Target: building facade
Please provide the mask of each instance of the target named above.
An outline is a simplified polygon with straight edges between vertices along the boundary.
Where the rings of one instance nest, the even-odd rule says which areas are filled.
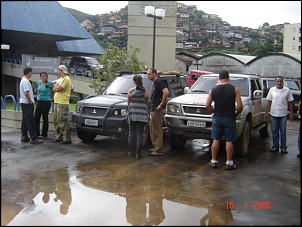
[[[176,35],[176,23],[177,1],[128,1],[128,37],[127,48],[130,53],[132,47],[141,49],[137,55],[140,62],[146,62],[146,67],[152,67],[153,48],[155,48],[155,56],[154,67],[160,71],[171,71],[175,69],[175,51]],[[165,10],[165,16],[161,19],[155,19],[152,17],[148,17],[145,13],[145,6],[153,6],[156,8],[161,8]],[[155,47],[153,47],[153,38],[154,24],[155,26]]]
[[[283,36],[284,34],[283,45],[283,53],[297,55],[301,55],[301,23],[297,23],[293,24],[284,24],[284,31]]]

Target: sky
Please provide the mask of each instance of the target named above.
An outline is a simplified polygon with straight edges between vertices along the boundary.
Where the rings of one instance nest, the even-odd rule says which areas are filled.
[[[233,26],[238,26],[247,27],[255,29],[267,22],[272,25],[282,24],[286,22],[291,23],[301,23],[301,1],[229,1],[177,1],[189,5],[196,5],[197,10],[201,10],[208,14],[217,14],[222,20],[227,22]],[[128,1],[58,1],[62,6],[74,9],[92,15],[108,13],[118,11],[128,5]]]

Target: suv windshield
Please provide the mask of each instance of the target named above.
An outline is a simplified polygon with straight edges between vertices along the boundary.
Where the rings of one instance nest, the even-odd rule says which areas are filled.
[[[217,85],[218,79],[218,77],[216,76],[203,76],[194,84],[189,92],[190,93],[209,93],[210,89]],[[231,84],[239,88],[241,96],[248,96],[249,89],[248,88],[248,83],[247,78],[234,77],[230,77],[230,84]]]
[[[96,59],[92,58],[86,58],[88,64],[93,65],[100,65],[100,64]]]
[[[127,95],[130,88],[134,87],[135,85],[134,86],[133,76],[129,77],[128,76],[125,76],[121,77],[116,77],[116,78],[105,91],[103,94],[112,95]],[[152,81],[147,78],[143,78],[143,85],[150,93],[150,89],[152,85]]]

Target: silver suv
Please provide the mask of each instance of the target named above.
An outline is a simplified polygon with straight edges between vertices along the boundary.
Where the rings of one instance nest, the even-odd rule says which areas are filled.
[[[199,78],[188,92],[188,93],[170,100],[167,104],[167,112],[165,116],[165,119],[168,130],[168,137],[169,143],[172,148],[181,149],[185,146],[186,140],[197,139],[205,139],[211,141],[212,123],[213,114],[208,111],[205,106],[206,100],[210,89],[215,86],[218,80],[219,76],[218,74],[213,74],[209,75],[204,75]],[[248,153],[249,138],[251,134],[259,131],[260,136],[267,137],[270,135],[269,119],[263,122],[263,116],[265,112],[267,101],[267,99],[262,98],[262,90],[260,82],[260,77],[255,75],[241,74],[230,74],[230,83],[238,87],[240,91],[243,104],[243,110],[236,120],[236,135],[235,152],[240,156],[244,156]]]

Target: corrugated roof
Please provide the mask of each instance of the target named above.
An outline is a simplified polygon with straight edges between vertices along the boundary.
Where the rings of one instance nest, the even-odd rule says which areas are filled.
[[[104,54],[105,50],[103,48],[79,23],[61,4],[56,1],[1,1],[1,20],[2,42],[11,46],[10,52],[13,57],[20,58],[21,54],[40,54],[52,56],[56,55],[65,56],[76,54],[91,55],[97,55]]]
[[[21,31],[26,32],[39,33],[51,35],[71,37],[79,39],[85,39],[90,38],[88,34],[68,11],[63,7],[56,1],[1,1],[1,29],[4,30]],[[70,38],[66,38],[66,40],[70,40]]]
[[[105,53],[105,51],[103,47],[99,45],[95,39],[91,38],[91,39],[80,40],[66,41],[60,41],[56,42],[57,47],[59,51],[68,52],[83,53],[88,54],[92,54],[92,55],[96,54],[100,55]]]

